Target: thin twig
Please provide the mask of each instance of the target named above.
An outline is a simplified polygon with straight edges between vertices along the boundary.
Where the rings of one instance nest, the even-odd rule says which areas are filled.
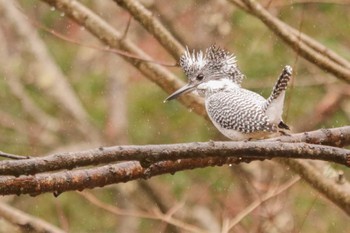
[[[25,156],[17,155],[6,153],[2,151],[0,151],[0,157],[12,159],[17,160],[29,159],[32,157],[28,156]]]
[[[263,196],[252,203],[242,211],[238,214],[229,222],[227,232],[228,232],[237,224],[241,221],[258,207],[270,199],[275,197],[279,195],[290,188],[292,186],[297,183],[300,179],[300,177],[296,177],[285,183],[275,190],[271,190],[265,194]]]
[[[89,44],[85,44],[79,41],[77,41],[64,35],[37,22],[32,19],[31,18],[32,23],[37,27],[58,38],[67,42],[81,46],[101,51],[106,52],[117,54],[121,56],[132,58],[140,61],[153,63],[164,66],[169,67],[174,67],[178,66],[176,62],[174,63],[170,63],[149,59],[145,59],[134,54],[124,51],[117,49],[103,47],[96,45]],[[128,20],[128,24],[126,29],[122,37],[123,38],[123,40],[126,35],[130,22]]]
[[[126,38],[129,31],[132,19],[132,17],[130,14],[129,16],[126,27],[122,35],[122,39]]]
[[[166,203],[166,199],[164,194],[165,193],[151,185],[151,183],[144,180],[138,180],[137,184],[139,185],[140,189],[142,189],[146,194],[149,199],[158,207],[160,212],[163,214],[165,213],[170,216],[174,214],[175,209],[173,208],[169,208]],[[169,226],[164,225],[164,230],[161,231],[168,232],[177,233],[179,232],[177,228],[176,228],[172,225],[167,225]]]
[[[280,159],[276,159],[276,161],[283,165],[287,168],[292,170],[296,173],[308,183],[317,190],[329,199],[341,209],[350,215],[350,198],[349,194],[350,192],[350,187],[349,183],[340,184],[336,182],[334,178],[327,177],[309,163],[306,161],[296,160]]]
[[[82,193],[77,193],[82,196],[91,203],[96,206],[115,215],[120,216],[127,216],[141,218],[151,219],[155,220],[159,220],[180,228],[184,230],[186,230],[186,232],[203,233],[205,231],[201,229],[194,226],[173,218],[171,215],[167,214],[163,214],[163,213],[159,211],[154,214],[146,213],[148,212],[138,211],[130,211],[124,210],[108,204],[104,203],[96,198],[95,196],[88,192],[80,192]]]

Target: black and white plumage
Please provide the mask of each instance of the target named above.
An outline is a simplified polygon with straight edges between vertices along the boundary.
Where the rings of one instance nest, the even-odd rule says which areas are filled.
[[[208,115],[216,128],[227,137],[233,140],[240,140],[264,138],[276,134],[282,129],[290,129],[282,120],[285,91],[292,74],[292,68],[289,66],[285,66],[273,89],[270,97],[266,99],[260,95],[247,89],[241,88],[240,84],[245,76],[238,69],[235,56],[227,51],[216,46],[212,46],[203,53],[202,51],[190,53],[188,48],[180,59],[180,65],[188,78],[188,84],[168,97],[167,100],[171,100],[183,93],[194,90],[201,96],[205,98],[205,104]]]

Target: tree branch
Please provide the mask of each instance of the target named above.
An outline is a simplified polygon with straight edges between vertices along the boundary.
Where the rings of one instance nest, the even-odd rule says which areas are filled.
[[[30,156],[26,156],[16,155],[8,153],[7,153],[0,151],[0,157],[11,159],[17,160],[28,159],[30,158]]]
[[[178,171],[189,169],[211,166],[220,166],[224,164],[231,164],[241,161],[231,157],[213,157],[211,158],[185,159],[174,161],[164,161],[153,164],[147,168],[141,166],[139,162],[125,162],[113,165],[106,165],[101,167],[70,171],[65,171],[49,174],[38,174],[33,176],[7,177],[0,177],[0,195],[4,195],[17,194],[15,195],[26,194],[37,195],[46,192],[53,192],[56,196],[63,192],[71,190],[82,190],[86,188],[102,187],[106,185],[123,182],[127,182],[133,180],[142,178],[147,179],[151,177],[167,173],[173,174]],[[278,159],[278,162],[291,167],[297,173],[302,175],[310,184],[330,199],[346,212],[350,215],[350,197],[349,192],[344,191],[344,187],[349,189],[349,184],[337,184],[335,180],[324,177],[308,164],[302,161],[283,159]]]
[[[82,190],[86,188],[102,187],[106,185],[129,181],[142,178],[147,179],[154,176],[163,174],[174,173],[181,170],[198,168],[210,166],[220,166],[224,164],[231,164],[237,162],[237,158],[223,158],[218,157],[214,158],[203,158],[195,160],[188,159],[184,159],[180,161],[165,161],[154,164],[147,168],[141,166],[139,162],[127,162],[111,165],[107,165],[95,168],[69,171],[65,171],[49,174],[41,174],[25,176],[15,177],[4,176],[0,178],[0,195],[9,195],[14,194],[18,195],[23,194],[30,194],[34,196],[46,192],[53,192],[56,196],[66,191],[75,190]]]
[[[12,1],[8,1],[0,0],[0,14],[3,15],[7,22],[13,26],[13,28],[17,35],[21,40],[26,42],[26,46],[20,49],[27,52],[31,55],[31,59],[28,59],[29,63],[25,66],[31,65],[34,69],[30,72],[36,71],[33,76],[35,78],[37,86],[49,96],[53,97],[57,103],[73,116],[77,123],[78,128],[83,134],[87,138],[92,141],[99,141],[99,136],[95,127],[90,120],[89,115],[65,76],[62,71],[53,60],[49,53],[47,48],[32,25],[28,21],[26,17],[22,14]],[[48,123],[52,121],[51,119],[47,119]]]
[[[275,189],[271,190],[263,195],[253,202],[242,211],[239,213],[232,219],[228,222],[227,231],[222,231],[224,232],[228,232],[236,225],[240,222],[241,222],[243,218],[267,201],[279,195],[287,190],[292,186],[297,183],[300,179],[300,177],[296,177],[285,183],[279,187]]]
[[[0,216],[8,221],[13,224],[20,227],[23,233],[24,232],[28,232],[47,233],[62,233],[66,232],[53,225],[40,219],[29,215],[2,202],[0,202]]]
[[[257,17],[269,28],[277,35],[288,44],[297,52],[310,62],[315,64],[321,68],[333,74],[337,77],[349,83],[350,81],[350,65],[345,59],[341,59],[333,53],[328,49],[316,43],[306,36],[299,36],[299,34],[302,35],[302,33],[297,32],[293,29],[282,22],[275,17],[270,14],[270,13],[254,0],[241,0],[245,6],[243,8],[241,4],[237,4],[237,0],[229,0],[234,4],[240,7],[247,12]]]
[[[344,183],[338,182],[333,178],[329,178],[322,174],[309,163],[306,161],[294,160],[278,159],[278,162],[290,168],[299,175],[313,187],[328,198],[339,207],[343,210],[350,216],[350,187],[349,183]]]
[[[169,160],[174,161],[180,159],[194,159],[212,157],[230,157],[235,158],[237,162],[269,159],[277,157],[291,158],[314,159],[334,162],[348,166],[350,165],[350,151],[345,149],[337,148],[323,145],[309,144],[301,142],[295,142],[295,140],[311,142],[315,142],[313,136],[318,135],[325,135],[328,140],[335,139],[333,143],[339,145],[344,143],[344,139],[350,142],[350,132],[342,133],[343,141],[339,141],[338,137],[333,135],[331,130],[321,130],[308,133],[297,134],[293,142],[283,142],[267,140],[263,141],[237,142],[212,142],[159,145],[129,146],[102,147],[95,149],[77,152],[59,153],[42,157],[18,160],[14,160],[0,161],[0,175],[14,175],[14,176],[35,174],[39,173],[64,169],[71,169],[84,166],[103,164],[121,161],[139,161],[142,165],[146,167],[153,163]],[[344,127],[346,130],[335,129],[334,131],[350,131],[350,127]],[[287,137],[286,136],[278,139],[293,138],[293,136]]]
[[[285,23],[277,18],[275,18],[275,22],[288,29],[293,34],[299,37],[300,41],[301,41],[311,48],[317,52],[321,54],[338,64],[350,68],[350,62],[333,51],[317,41],[309,36],[296,29]],[[246,13],[254,15],[252,11],[245,4],[240,1],[242,0],[229,0],[229,1],[237,6],[241,9],[245,11]]]
[[[177,61],[183,52],[184,48],[162,24],[159,20],[156,19],[152,12],[148,11],[139,1],[131,0],[114,0],[116,3],[125,9],[150,32]]]
[[[116,30],[105,21],[89,9],[76,0],[41,0],[62,11],[73,20],[83,26],[105,44],[111,47],[111,48],[122,49],[143,59],[148,60],[153,60],[135,45],[126,38],[123,38],[122,33]],[[122,57],[127,61],[145,75],[149,79],[155,83],[168,93],[172,93],[185,84],[178,79],[178,78],[166,69],[157,65],[141,61],[126,57]],[[198,114],[207,118],[203,105],[203,101],[198,97],[194,95],[187,95],[179,98],[180,101],[187,107],[191,109]]]
[[[105,203],[104,203],[91,194],[87,192],[80,192],[82,193],[77,193],[82,196],[91,203],[96,206],[117,216],[127,216],[143,218],[149,219],[158,220],[168,223],[170,226],[174,226],[178,227],[173,229],[179,230],[177,229],[182,229],[186,231],[187,232],[202,233],[206,233],[207,232],[193,225],[188,224],[172,217],[170,213],[163,213],[159,211],[154,210],[152,214],[145,212],[141,211],[133,212],[121,209],[115,206],[109,205]]]
[[[312,131],[294,134],[290,136],[283,136],[276,138],[266,139],[266,141],[276,141],[289,142],[305,142],[311,144],[316,144],[332,146],[338,147],[342,147],[350,145],[350,126],[343,126],[343,127],[323,129]]]

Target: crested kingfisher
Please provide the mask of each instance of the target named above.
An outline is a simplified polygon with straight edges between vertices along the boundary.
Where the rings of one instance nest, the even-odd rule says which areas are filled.
[[[188,83],[169,96],[165,101],[168,101],[176,98],[180,95],[187,92],[193,91],[197,92],[200,96],[205,98],[205,107],[210,119],[217,129],[224,135],[234,141],[242,140],[260,139],[278,135],[290,128],[282,121],[282,117],[285,94],[288,82],[291,78],[292,72],[291,66],[285,66],[274,87],[271,94],[267,99],[256,93],[241,87],[241,83],[244,77],[238,67],[235,55],[217,46],[213,45],[204,52],[200,51],[194,51],[190,52],[188,48],[180,58],[180,65],[188,79]]]

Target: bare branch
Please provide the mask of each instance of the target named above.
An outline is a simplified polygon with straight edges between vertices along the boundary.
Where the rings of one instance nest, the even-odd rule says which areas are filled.
[[[148,168],[144,168],[137,162],[126,162],[114,165],[108,165],[96,168],[61,172],[50,174],[38,174],[33,176],[9,177],[0,177],[0,195],[21,194],[26,194],[37,195],[46,192],[52,192],[57,195],[65,191],[74,190],[82,190],[86,188],[102,187],[110,184],[129,181],[142,178],[147,179],[153,176],[160,175],[166,173],[174,173],[181,170],[232,163],[237,161],[236,159],[224,158],[215,157],[217,158],[206,158],[194,160],[186,159],[179,161],[168,161],[156,163]],[[311,174],[311,181],[309,175],[311,168],[314,173],[315,169],[308,164],[298,166],[302,173],[310,184],[323,193],[346,212],[350,214],[349,192],[343,190],[345,184],[337,184],[335,180],[322,178],[320,180],[321,174]],[[295,160],[280,159],[279,162],[288,165]],[[330,187],[333,189],[324,191]],[[296,161],[298,165],[301,162]],[[308,170],[304,170],[305,166]]]
[[[245,217],[257,208],[267,201],[279,195],[290,188],[292,186],[297,183],[300,179],[300,177],[296,177],[287,182],[277,189],[271,190],[265,194],[263,196],[252,203],[241,212],[235,216],[235,218],[230,220],[227,227],[227,231],[223,232],[228,232]]]
[[[83,135],[94,141],[98,141],[99,138],[94,127],[89,120],[89,116],[76,94],[68,82],[65,76],[52,59],[47,50],[46,46],[42,41],[32,25],[28,21],[22,13],[17,8],[12,1],[8,1],[0,0],[0,11],[13,26],[18,36],[29,44],[25,49],[32,55],[31,65],[36,68],[34,69],[36,73],[34,76],[39,87],[49,96],[51,96],[59,103],[75,118],[78,123],[79,129],[85,134]]]
[[[46,222],[39,218],[34,217],[29,215],[2,202],[0,202],[0,216],[8,221],[13,224],[19,226],[22,230],[24,232],[28,232],[49,233],[64,233],[64,231],[58,228],[58,227]]]
[[[343,210],[350,216],[350,194],[349,196],[350,190],[350,185],[347,183],[339,183],[336,179],[327,177],[316,169],[309,163],[306,161],[294,160],[278,159],[277,161],[282,164],[290,168],[299,175],[313,187],[328,198],[339,207]]]
[[[175,63],[172,63],[153,60],[150,60],[144,59],[135,55],[121,50],[108,48],[90,44],[86,44],[79,41],[77,41],[66,36],[52,29],[48,28],[43,25],[38,23],[38,22],[33,21],[34,24],[41,29],[60,39],[70,43],[89,48],[105,52],[117,54],[125,57],[129,57],[140,61],[154,63],[159,65],[171,67],[174,67],[179,66]],[[124,33],[122,37],[125,37]]]
[[[321,68],[333,74],[337,77],[347,82],[350,82],[350,67],[349,63],[344,59],[339,59],[337,55],[325,47],[314,41],[310,37],[304,36],[298,36],[303,34],[294,29],[288,26],[273,16],[259,4],[253,0],[241,0],[246,5],[242,9],[247,12],[252,14],[258,18],[277,35],[293,48],[297,52],[310,62],[315,64]],[[242,4],[237,4],[237,0],[229,0],[241,8]]]
[[[56,195],[69,190],[82,190],[86,188],[102,187],[106,185],[123,182],[127,182],[133,180],[142,178],[147,179],[154,176],[169,173],[173,174],[178,171],[189,169],[218,165],[229,164],[237,162],[237,158],[223,158],[217,157],[215,158],[206,158],[194,160],[188,159],[184,159],[180,161],[167,161],[156,163],[147,168],[141,166],[139,162],[125,162],[113,165],[106,165],[101,167],[86,169],[69,171],[65,171],[49,174],[41,174],[25,176],[15,177],[4,176],[0,178],[0,195],[6,195],[17,194],[15,195],[26,194],[37,195],[46,192],[52,192]]]
[[[161,43],[164,48],[166,48],[169,53],[177,60],[181,55],[184,49],[183,47],[173,36],[161,23],[161,22],[157,20],[155,16],[143,6],[140,2],[133,0],[113,0],[118,4],[128,11],[138,21]]]
[[[313,131],[294,134],[290,136],[283,136],[276,138],[267,139],[266,141],[274,141],[276,140],[286,142],[304,142],[312,144],[329,145],[327,146],[343,147],[349,145],[350,145],[350,126],[346,126],[342,127],[327,129],[322,129]]]
[[[96,168],[70,171],[59,172],[51,174],[38,174],[33,176],[9,177],[0,177],[0,195],[21,194],[26,194],[37,195],[44,192],[52,192],[56,195],[69,190],[81,190],[88,188],[101,187],[110,184],[129,181],[141,178],[146,179],[158,175],[166,173],[174,173],[181,170],[190,169],[209,166],[220,165],[237,162],[237,158],[226,158],[214,157],[212,158],[205,158],[193,160],[189,159],[185,159],[176,161],[165,161],[154,164],[147,168],[142,167],[138,162],[128,162],[112,165],[108,165]],[[320,174],[316,174],[314,168],[304,162],[292,160],[280,159],[279,162],[288,165],[294,163],[293,169],[303,176],[310,184],[323,193],[346,212],[350,214],[349,192],[344,191],[344,184],[337,184],[335,180],[326,179]],[[346,187],[350,186],[346,183]]]
[[[93,12],[76,0],[41,0],[64,12],[68,16],[79,24],[83,26],[104,43],[112,48],[122,49],[143,59],[150,60],[152,59],[126,38],[122,38],[123,34],[112,27],[105,21]],[[149,79],[158,85],[168,93],[172,93],[177,89],[184,85],[178,78],[166,69],[154,64],[142,62],[131,58],[122,57],[138,69]],[[194,110],[199,115],[206,117],[205,110],[203,107],[203,101],[194,95],[189,95],[178,98],[187,107]]]
[[[59,123],[56,119],[45,112],[38,106],[35,103],[26,92],[24,87],[18,78],[13,75],[12,76],[13,72],[8,71],[9,68],[12,69],[12,67],[8,66],[5,69],[7,70],[6,73],[7,78],[6,81],[13,95],[15,95],[20,101],[24,110],[30,115],[31,115],[36,122],[45,128],[54,132],[57,132],[59,129]],[[7,58],[11,61],[11,57],[7,57]]]
[[[298,37],[299,40],[304,43],[308,46],[313,49],[317,52],[323,55],[338,64],[350,68],[350,62],[333,51],[312,38],[298,30],[290,26],[277,18],[275,18],[273,22],[280,26],[280,28],[285,28],[289,30],[293,34]],[[239,0],[228,0],[246,12],[250,14],[255,15],[251,10],[248,5]],[[271,1],[270,0],[269,4],[273,2]],[[271,17],[273,17],[272,14]]]
[[[151,214],[146,212],[138,211],[133,212],[117,208],[117,207],[106,204],[99,200],[94,196],[91,194],[87,192],[80,192],[82,193],[77,193],[82,196],[91,203],[98,207],[103,209],[117,216],[129,216],[143,218],[158,220],[165,222],[182,229],[186,230],[186,232],[203,233],[205,233],[205,231],[199,228],[181,221],[173,218],[173,217],[168,214],[164,214],[158,211],[156,214]],[[173,228],[176,229],[178,228]]]
[[[161,145],[127,146],[101,147],[101,148],[77,152],[63,153],[59,153],[47,156],[28,159],[24,160],[0,161],[0,175],[12,175],[16,176],[32,174],[63,169],[72,169],[77,167],[122,161],[139,161],[142,165],[146,167],[153,163],[169,160],[174,161],[180,159],[194,159],[210,157],[233,158],[238,162],[269,159],[277,157],[312,159],[330,161],[349,166],[350,152],[349,150],[321,145],[298,142],[291,143],[265,140],[266,141],[234,142],[214,142],[192,143]],[[310,137],[318,133],[322,135],[326,135],[328,139],[332,139],[332,130],[323,130],[314,132],[296,135],[300,141],[304,140],[311,141]],[[349,139],[350,134],[343,133],[343,137]],[[337,140],[335,143],[342,143]],[[346,127],[349,131],[350,127]],[[283,141],[283,138],[278,139]]]
[[[9,87],[12,93],[16,98],[20,100],[23,108],[29,115],[31,115],[36,122],[45,128],[52,131],[57,132],[59,128],[59,122],[54,118],[42,110],[32,99],[26,92],[24,87],[19,78],[14,75],[14,71],[19,68],[15,65],[20,59],[19,55],[9,51],[9,45],[5,43],[5,39],[1,34],[0,38],[2,54],[5,58],[0,60],[0,64],[2,68],[3,72],[6,77],[5,81]]]
[[[0,157],[2,157],[12,159],[19,160],[24,159],[28,159],[31,157],[27,156],[24,156],[11,154],[0,151]]]

